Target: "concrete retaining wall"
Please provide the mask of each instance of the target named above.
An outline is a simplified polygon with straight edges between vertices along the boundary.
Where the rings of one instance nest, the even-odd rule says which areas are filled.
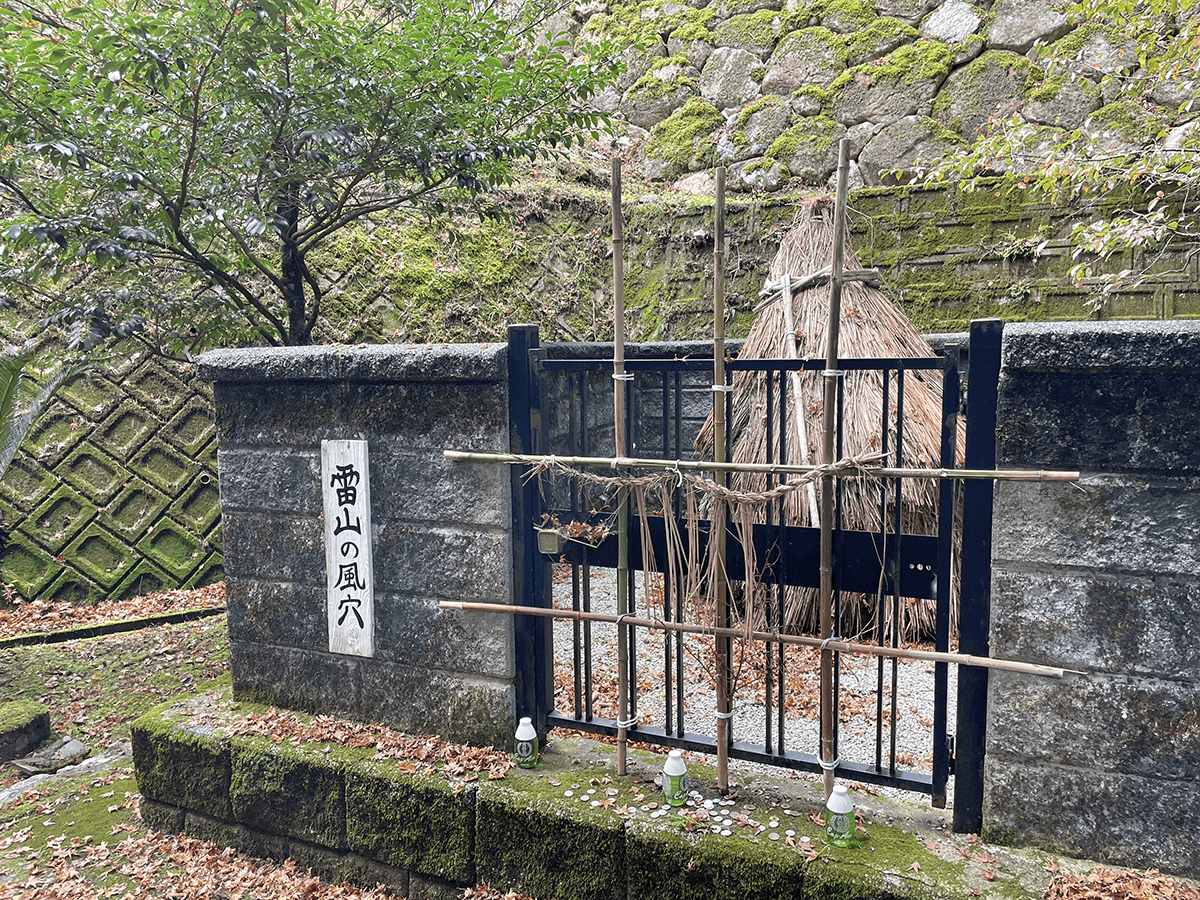
[[[440,612],[436,604],[443,599],[509,603],[511,594],[510,475],[502,466],[448,463],[442,449],[495,450],[508,447],[508,400],[505,346],[458,345],[407,350],[392,347],[223,350],[204,355],[201,373],[215,384],[223,531],[231,551],[225,559],[233,681],[237,693],[298,709],[323,711],[484,744],[510,741],[514,711],[514,657],[511,616]],[[369,442],[375,584],[375,656],[371,658],[329,654],[319,455],[321,439],[362,439]]]
[[[990,837],[1111,861],[1195,873],[1200,867],[1200,627],[1200,323],[1126,323],[1010,326],[1005,332],[998,435],[999,467],[1078,469],[1085,473],[1081,485],[1002,482],[996,486],[991,643],[992,655],[1043,662],[1093,673],[1056,681],[993,672],[990,685],[984,828]]]

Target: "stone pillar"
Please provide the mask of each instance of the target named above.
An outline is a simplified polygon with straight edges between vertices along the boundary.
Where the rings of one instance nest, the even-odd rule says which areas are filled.
[[[1080,484],[998,483],[994,524],[991,654],[1077,669],[1089,674],[1056,680],[993,672],[990,684],[984,830],[989,839],[1039,845],[1063,854],[1200,875],[1200,504],[1200,323],[1175,321],[1008,326],[1005,333],[998,430],[998,467],[1082,470]]]
[[[446,462],[443,448],[505,452],[509,445],[505,345],[402,348],[386,346],[219,350],[201,357],[200,373],[214,384],[231,660],[235,695],[282,706],[385,723],[406,731],[434,733],[450,739],[507,746],[514,727],[514,659],[511,615],[439,611],[441,599],[511,603],[511,507],[508,470],[503,466]],[[342,438],[368,441],[375,579],[375,651],[370,658],[329,653],[320,461],[321,440]]]

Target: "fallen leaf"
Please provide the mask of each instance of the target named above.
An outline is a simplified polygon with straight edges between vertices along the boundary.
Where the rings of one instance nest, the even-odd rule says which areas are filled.
[[[918,861],[913,861],[908,867],[909,870],[916,872],[921,872],[921,866]]]

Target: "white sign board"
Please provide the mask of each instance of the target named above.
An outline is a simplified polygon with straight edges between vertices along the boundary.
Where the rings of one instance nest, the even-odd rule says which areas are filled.
[[[355,440],[321,441],[323,511],[327,569],[327,597],[329,648],[333,653],[373,657],[373,572],[367,442]]]

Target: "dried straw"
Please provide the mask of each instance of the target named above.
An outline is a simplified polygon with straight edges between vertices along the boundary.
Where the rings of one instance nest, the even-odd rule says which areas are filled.
[[[856,281],[843,283],[839,358],[928,357],[935,356],[920,332],[883,292]],[[941,377],[939,372],[905,372],[903,440],[903,464],[930,468],[940,463]],[[782,242],[770,269],[769,284],[780,284],[786,274],[795,282],[826,267],[832,255],[833,227],[831,204],[823,197],[804,210]],[[850,372],[844,376],[843,457],[879,453],[883,398],[883,375],[878,372]],[[767,459],[766,380],[764,373],[735,372],[733,410],[729,426],[731,462],[762,462]],[[820,372],[800,373],[801,401],[798,405],[789,381],[784,427],[789,462],[818,462],[823,416],[823,386]],[[798,359],[824,358],[830,285],[826,281],[793,292],[792,313]],[[880,486],[844,479],[840,518],[843,528],[876,532],[892,528],[894,490],[885,490],[882,511]],[[783,294],[778,294],[759,311],[739,356],[744,359],[777,359],[790,357],[785,341],[790,340]],[[904,479],[901,492],[901,528],[904,533],[931,534],[936,532],[938,483],[932,479]],[[900,604],[897,626],[902,640],[933,636],[936,606],[933,600],[906,600]],[[785,624],[789,629],[812,630],[819,621],[818,591],[814,588],[788,588],[785,605]],[[873,625],[878,596],[842,594],[839,627],[843,635],[862,634]],[[786,524],[815,526],[807,497],[795,491],[783,500],[783,514]],[[895,461],[897,393],[894,374],[889,394],[888,445],[890,459]],[[761,491],[767,487],[767,476],[760,473],[738,473],[732,486],[740,491]],[[697,438],[697,448],[706,455],[711,453],[711,418]],[[808,447],[797,446],[796,406],[803,410]],[[861,267],[848,244],[844,250],[846,269]],[[959,431],[957,457],[963,454],[963,435]],[[763,607],[752,597],[748,606]],[[760,510],[755,521],[767,521]]]

